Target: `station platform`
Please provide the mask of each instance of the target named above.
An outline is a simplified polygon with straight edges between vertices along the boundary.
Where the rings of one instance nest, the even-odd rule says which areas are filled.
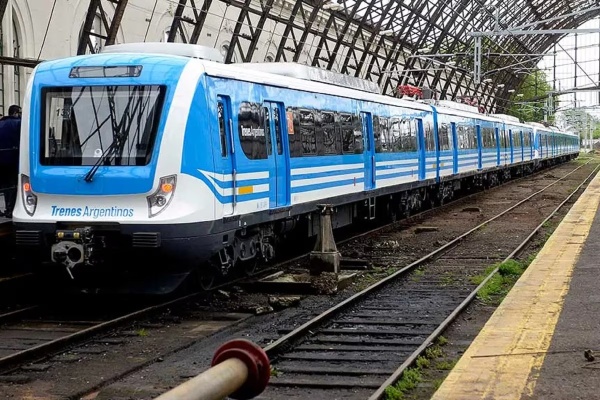
[[[535,259],[520,278],[431,399],[437,400],[466,399],[600,399],[600,212],[598,208],[600,201],[600,173],[591,182],[546,243]],[[583,356],[586,350],[595,351],[596,360]]]

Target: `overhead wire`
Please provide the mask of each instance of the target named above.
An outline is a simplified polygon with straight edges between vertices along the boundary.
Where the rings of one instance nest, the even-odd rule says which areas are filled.
[[[45,32],[37,59],[39,61],[45,44],[49,29],[52,19],[57,0],[54,0],[53,4],[48,21]]]

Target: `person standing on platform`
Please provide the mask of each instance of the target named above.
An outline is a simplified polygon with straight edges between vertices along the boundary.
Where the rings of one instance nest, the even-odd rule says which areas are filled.
[[[10,105],[8,115],[0,118],[0,189],[4,189],[6,209],[4,213],[6,217],[11,218],[13,209],[16,201],[18,177],[19,165],[19,149],[20,137],[21,119],[22,111],[20,106],[16,105]]]

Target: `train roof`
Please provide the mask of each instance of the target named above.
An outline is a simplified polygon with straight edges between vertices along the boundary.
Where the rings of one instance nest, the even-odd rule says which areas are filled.
[[[161,42],[141,42],[139,43],[131,43],[110,45],[103,48],[100,53],[123,54],[123,53],[134,54],[151,54],[171,56],[176,56],[206,60],[220,63],[224,63],[223,55],[215,48],[199,45],[183,43]]]
[[[376,94],[381,94],[381,90],[378,84],[374,82],[344,74],[296,63],[290,62],[273,62],[269,63],[248,63],[244,64],[244,68],[246,68],[284,76],[317,82],[325,83],[343,87],[350,88]]]
[[[474,118],[492,122],[508,122],[512,124],[560,132],[556,127],[549,128],[541,124],[528,122],[522,123],[503,115],[486,114],[478,113],[475,108],[449,101],[439,101],[429,102],[406,100],[380,94],[378,85],[373,82],[295,63],[265,63],[223,64],[221,54],[215,49],[201,46],[178,43],[132,43],[119,45],[108,46],[99,54],[84,55],[42,62],[35,70],[72,67],[80,65],[97,65],[98,62],[109,65],[143,62],[165,63],[182,67],[188,63],[194,63],[208,75],[218,77],[288,88],[315,93],[335,95],[343,97],[429,112],[434,107],[440,113]]]
[[[250,64],[232,64],[222,65],[206,61],[202,61],[207,75],[212,76],[282,87],[315,93],[335,95],[343,97],[366,101],[371,101],[383,104],[395,105],[406,108],[427,111],[431,111],[431,107],[427,104],[395,98],[393,97],[325,83],[288,76],[266,72],[246,67]]]

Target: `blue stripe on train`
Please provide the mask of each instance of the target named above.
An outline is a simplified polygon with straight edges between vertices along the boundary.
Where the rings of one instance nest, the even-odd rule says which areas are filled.
[[[321,183],[298,187],[292,187],[291,189],[292,193],[299,193],[311,191],[324,189],[333,188],[340,186],[362,183],[364,182],[364,176],[353,179],[347,179],[338,181]]]

